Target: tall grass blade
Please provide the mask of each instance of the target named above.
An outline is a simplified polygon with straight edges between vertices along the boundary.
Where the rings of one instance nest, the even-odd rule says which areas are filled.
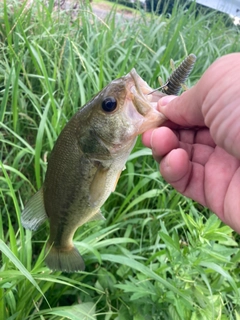
[[[37,283],[29,272],[24,266],[21,262],[12,252],[4,242],[0,239],[0,250],[1,250],[3,254],[5,254],[17,269],[24,275],[26,279],[32,283],[33,285],[39,292],[46,301],[48,304],[48,302],[45,296],[40,288]]]

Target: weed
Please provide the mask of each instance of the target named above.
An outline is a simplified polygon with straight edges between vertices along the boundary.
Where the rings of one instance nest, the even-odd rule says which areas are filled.
[[[69,118],[96,93],[113,79],[129,72],[132,67],[153,87],[157,86],[157,77],[168,78],[170,71],[169,62],[171,57],[177,64],[192,51],[198,59],[187,85],[194,84],[210,64],[219,56],[239,50],[239,34],[237,29],[227,28],[221,19],[213,14],[195,16],[194,6],[187,11],[178,6],[170,16],[155,16],[141,12],[131,19],[119,21],[114,8],[104,21],[98,18],[88,5],[82,6],[74,20],[66,12],[54,12],[52,0],[45,7],[40,0],[27,7],[25,2],[16,1],[9,7],[5,1],[1,3],[0,30],[1,49],[0,54],[0,207],[0,248],[2,252],[0,275],[0,319],[114,319],[118,320],[175,319],[234,319],[239,316],[239,260],[240,252],[236,241],[237,237],[230,228],[221,224],[217,217],[195,203],[181,196],[163,181],[149,151],[138,142],[119,181],[117,188],[104,205],[105,222],[91,222],[78,229],[74,241],[84,256],[87,271],[68,275],[50,271],[44,264],[44,242],[48,235],[47,223],[36,232],[24,230],[20,222],[20,215],[25,203],[41,185],[45,175],[47,158],[57,137]]]

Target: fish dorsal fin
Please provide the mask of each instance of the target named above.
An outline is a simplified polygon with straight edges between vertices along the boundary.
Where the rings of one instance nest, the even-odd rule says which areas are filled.
[[[102,214],[100,210],[95,214],[95,215],[88,220],[86,221],[89,222],[97,220],[106,220],[104,216]]]
[[[97,170],[91,183],[89,191],[90,191],[89,197],[90,203],[92,207],[98,206],[100,202],[102,202],[103,197],[105,193],[106,187],[107,177],[108,171],[109,169],[104,167],[99,163]]]
[[[44,206],[43,195],[43,188],[42,188],[34,195],[33,195],[27,203],[22,213],[21,218],[22,225],[27,229],[33,230],[37,230],[38,228],[48,217],[45,210]]]

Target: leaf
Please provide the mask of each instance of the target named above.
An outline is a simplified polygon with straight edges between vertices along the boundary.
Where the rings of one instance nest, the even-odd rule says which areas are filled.
[[[46,312],[48,314],[56,315],[64,317],[64,319],[79,320],[95,320],[97,319],[95,313],[95,307],[94,303],[90,302],[79,304],[68,307],[64,307],[54,308],[50,311]]]
[[[4,242],[0,239],[0,249],[9,259],[15,266],[33,285],[40,293],[46,301],[48,304],[48,302],[44,294],[41,289],[38,285],[37,283],[29,272],[24,266],[19,259],[15,256]]]
[[[160,237],[162,238],[164,242],[167,246],[172,248],[178,251],[179,253],[180,251],[180,247],[179,242],[174,241],[170,236],[163,232],[159,232]]]
[[[208,262],[202,261],[198,264],[209,269],[213,270],[218,273],[222,275],[230,284],[235,291],[236,294],[239,300],[240,296],[239,298],[239,292],[235,282],[228,272],[226,271],[220,266],[213,262]]]
[[[160,282],[163,286],[167,288],[171,291],[180,296],[188,302],[194,306],[194,302],[193,302],[191,297],[184,290],[183,292],[176,287],[168,281],[161,277],[150,269],[137,261],[132,259],[130,259],[124,256],[107,254],[102,254],[102,260],[105,260],[117,263],[126,265],[135,270],[139,271],[152,279],[153,279]]]

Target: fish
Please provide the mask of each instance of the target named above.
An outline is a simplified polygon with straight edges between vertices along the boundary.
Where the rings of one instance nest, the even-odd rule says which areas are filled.
[[[76,272],[85,270],[85,263],[80,253],[73,243],[74,234],[79,227],[90,221],[104,219],[100,209],[108,197],[115,189],[121,173],[125,169],[125,164],[135,144],[138,135],[151,128],[159,127],[167,120],[165,116],[155,109],[156,102],[165,94],[158,91],[151,94],[153,90],[137,73],[133,68],[127,75],[114,80],[95,96],[84,106],[77,111],[62,130],[54,146],[48,161],[47,169],[43,185],[27,203],[21,215],[21,222],[24,227],[31,230],[37,230],[48,218],[50,225],[50,234],[46,246],[45,264],[52,270],[58,270],[66,272]]]

